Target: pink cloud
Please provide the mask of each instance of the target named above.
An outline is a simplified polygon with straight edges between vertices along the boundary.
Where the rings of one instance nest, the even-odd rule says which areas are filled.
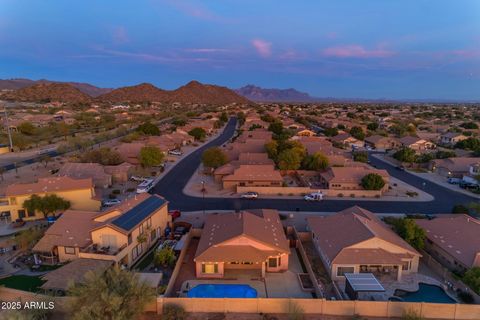
[[[395,54],[394,52],[386,49],[382,46],[378,46],[375,49],[369,50],[360,45],[348,45],[344,46],[329,47],[323,50],[323,55],[328,56],[342,58],[383,58],[391,56]]]
[[[480,57],[480,50],[470,50],[466,49],[468,50],[458,50],[452,51],[452,53],[455,57],[456,56],[464,58],[475,58]]]
[[[261,39],[253,39],[251,43],[259,55],[263,57],[267,57],[271,56],[272,53],[271,48],[271,43]]]
[[[190,48],[184,50],[188,52],[199,53],[216,53],[227,52],[231,51],[231,50],[223,48]]]
[[[326,37],[329,39],[337,39],[339,35],[338,34],[337,32],[330,32],[326,34]]]

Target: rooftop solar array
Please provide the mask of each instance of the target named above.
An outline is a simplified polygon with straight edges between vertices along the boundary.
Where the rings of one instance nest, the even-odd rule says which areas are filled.
[[[385,290],[383,287],[372,273],[344,273],[345,277],[347,281],[355,292],[384,292]]]
[[[112,221],[112,224],[126,231],[130,231],[132,229],[151,214],[156,211],[167,202],[163,199],[156,196],[151,196],[126,212],[119,217]]]

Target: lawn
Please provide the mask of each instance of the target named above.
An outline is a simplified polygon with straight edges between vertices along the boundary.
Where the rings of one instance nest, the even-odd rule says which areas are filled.
[[[46,281],[41,280],[40,277],[36,276],[16,275],[0,279],[0,286],[4,286],[8,288],[18,289],[19,290],[26,291],[35,292],[39,291],[39,287]]]

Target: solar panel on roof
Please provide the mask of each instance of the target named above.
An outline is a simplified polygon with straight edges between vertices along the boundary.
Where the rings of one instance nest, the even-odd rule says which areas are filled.
[[[344,273],[345,277],[354,291],[359,292],[384,292],[385,290],[383,287],[372,273]]]
[[[122,215],[116,219],[112,221],[112,224],[124,230],[129,231],[151,214],[160,208],[166,201],[163,199],[155,196],[151,196],[131,209],[126,212]]]

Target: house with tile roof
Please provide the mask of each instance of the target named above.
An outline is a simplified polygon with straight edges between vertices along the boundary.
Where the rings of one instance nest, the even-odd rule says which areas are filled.
[[[320,180],[325,188],[333,190],[364,190],[361,183],[363,178],[364,177],[369,174],[378,174],[383,178],[385,185],[381,191],[384,192],[388,191],[390,177],[387,171],[382,169],[373,169],[364,165],[357,165],[359,166],[339,167],[331,167],[327,169],[327,171],[320,173]]]
[[[403,275],[417,272],[421,254],[396,234],[373,213],[358,206],[354,206],[332,215],[324,216],[314,216],[307,218],[307,224],[315,247],[325,267],[333,280],[344,280],[344,273],[360,273],[365,272],[372,273],[379,277],[387,277],[394,280],[400,281]]]
[[[244,211],[239,213],[229,213],[209,215],[206,220],[195,255],[196,273],[196,278],[225,278],[230,270],[256,270],[261,278],[265,277],[265,272],[280,272],[288,270],[288,264],[290,249],[277,211],[272,209]]]
[[[275,170],[274,165],[270,164],[262,165],[241,165],[232,172],[234,173],[224,176],[222,179],[223,188],[236,190],[236,186],[247,187],[281,187],[284,182],[279,170]]]
[[[4,196],[0,198],[0,212],[8,213],[13,221],[19,218],[26,220],[44,219],[43,213],[37,212],[29,212],[23,208],[23,203],[33,195],[37,195],[42,197],[50,194],[54,194],[70,202],[71,206],[70,208],[74,210],[97,211],[101,208],[101,199],[96,195],[92,178],[76,179],[67,176],[57,177],[40,178],[36,183],[18,183],[7,186]]]
[[[373,136],[366,137],[365,140],[365,145],[380,151],[383,151],[397,148],[400,144],[400,142],[396,138],[377,135],[371,135]]]
[[[406,136],[399,139],[399,140],[401,147],[405,148],[409,148],[419,153],[435,149],[436,145],[434,143],[422,138],[411,136]]]
[[[44,263],[54,264],[60,262],[65,262],[81,258],[105,260],[109,260],[119,265],[132,266],[164,233],[165,229],[172,220],[168,213],[168,202],[164,199],[157,195],[142,194],[125,200],[120,204],[100,213],[96,212],[73,210],[67,210],[45,233],[38,243],[34,246],[33,250]]]
[[[426,234],[425,250],[444,266],[453,271],[463,272],[473,267],[480,267],[480,239],[478,235],[480,234],[480,220],[464,214],[449,214],[447,215],[440,215],[431,220],[423,219],[416,220],[417,225],[424,229]]]
[[[476,175],[472,169],[480,164],[480,157],[451,157],[453,158],[439,159],[434,159],[429,162],[429,169],[434,172],[442,176],[447,177],[454,177],[461,178],[465,175],[472,173],[472,177]]]

